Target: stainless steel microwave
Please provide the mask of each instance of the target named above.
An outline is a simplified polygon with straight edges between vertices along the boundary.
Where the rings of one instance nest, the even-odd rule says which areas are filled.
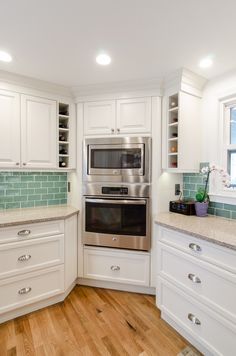
[[[139,183],[149,183],[151,178],[151,137],[121,137],[113,138],[108,138],[95,138],[85,139],[84,144],[83,173],[83,178],[85,182],[116,182]]]

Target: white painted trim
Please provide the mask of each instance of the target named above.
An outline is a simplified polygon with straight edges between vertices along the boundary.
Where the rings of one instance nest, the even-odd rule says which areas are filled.
[[[17,92],[17,87],[25,88],[26,92],[28,90],[35,90],[38,92],[45,92],[50,93],[55,95],[56,94],[60,96],[72,98],[72,94],[70,88],[65,86],[33,78],[17,74],[11,73],[6,71],[0,70],[0,85],[3,90],[5,86],[6,87],[10,87],[10,88],[6,90],[14,90],[14,87]],[[31,94],[29,93],[24,93],[27,94]]]
[[[214,193],[210,194],[209,193],[210,201],[215,202],[217,202],[227,204],[236,205],[236,192],[233,192],[231,196],[227,195]]]
[[[155,295],[155,288],[149,287],[136,286],[134,285],[124,284],[113,282],[101,281],[90,279],[82,278],[78,278],[77,283],[79,285],[89,286],[93,287],[109,289],[113,289],[115,290],[132,292],[137,293],[148,294]]]

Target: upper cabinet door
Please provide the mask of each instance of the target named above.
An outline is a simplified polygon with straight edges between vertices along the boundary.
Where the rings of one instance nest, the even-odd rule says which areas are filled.
[[[151,97],[146,97],[144,98],[126,99],[117,101],[117,133],[151,133]]]
[[[58,137],[57,136],[56,101],[41,98],[32,96],[22,95],[21,98],[21,109],[22,131],[22,139],[21,143],[22,153],[22,167],[31,168],[57,168],[56,150]]]
[[[97,102],[88,102],[84,104],[84,135],[95,135],[114,134],[116,128],[115,121],[115,101],[99,101]]]
[[[20,98],[19,94],[10,91],[0,90],[0,126],[1,124],[0,133],[0,168],[15,168],[19,167],[20,163]]]

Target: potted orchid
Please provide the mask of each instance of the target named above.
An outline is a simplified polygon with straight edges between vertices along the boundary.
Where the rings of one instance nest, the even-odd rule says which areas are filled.
[[[224,186],[229,187],[230,185],[230,178],[227,172],[223,169],[215,165],[211,165],[209,166],[203,167],[200,172],[206,176],[205,184],[204,188],[199,188],[197,192],[195,197],[196,197],[195,207],[196,215],[202,217],[207,216],[207,214],[209,203],[208,187],[209,179],[211,172],[217,172],[219,173],[221,177],[222,183]]]

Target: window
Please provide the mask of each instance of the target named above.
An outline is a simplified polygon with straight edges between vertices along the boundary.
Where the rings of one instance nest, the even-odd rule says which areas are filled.
[[[223,148],[224,146],[223,153],[224,157],[223,158],[223,162],[225,167],[226,167],[231,179],[231,187],[236,187],[236,100],[228,103],[224,105],[224,129]]]

